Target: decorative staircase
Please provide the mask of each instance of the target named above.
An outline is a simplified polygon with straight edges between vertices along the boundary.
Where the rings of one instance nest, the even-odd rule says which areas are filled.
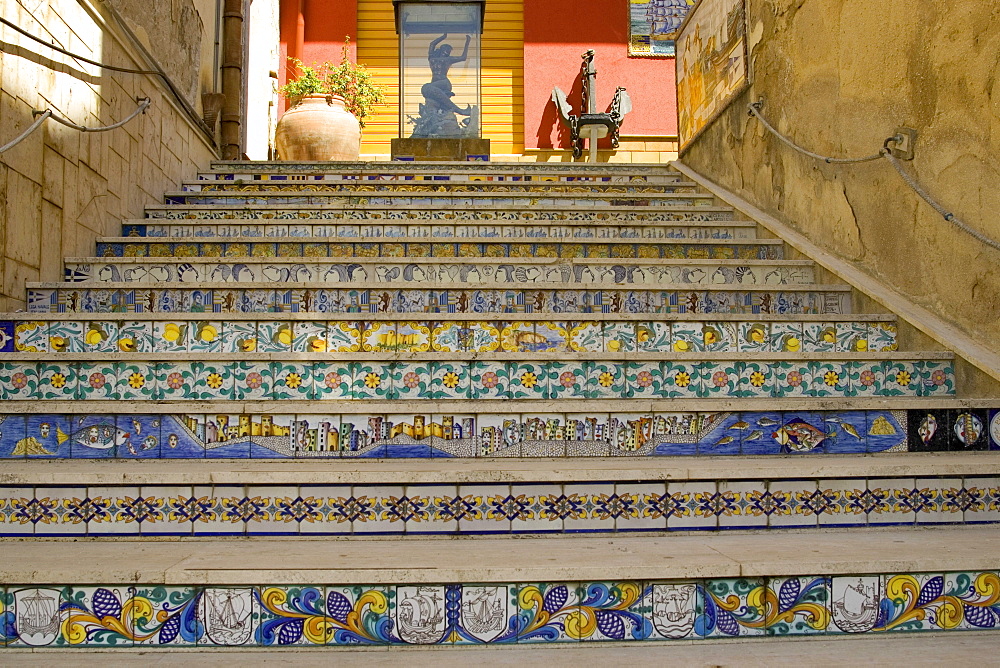
[[[0,535],[7,558],[0,572],[0,641],[10,648],[99,647],[248,647],[624,641],[993,629],[1000,621],[1000,538],[989,524],[1000,521],[1000,460],[986,450],[1000,447],[1000,403],[962,397],[952,352],[903,350],[894,314],[863,312],[853,289],[667,166],[469,163],[233,163],[220,163],[123,226],[122,237],[99,239],[95,257],[65,259],[65,282],[27,285],[27,311],[0,316]]]

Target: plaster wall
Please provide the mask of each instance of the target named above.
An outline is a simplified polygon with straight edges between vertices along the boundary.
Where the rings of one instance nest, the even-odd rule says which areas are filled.
[[[812,239],[994,348],[1000,350],[1000,253],[956,229],[914,194],[885,161],[845,166],[822,163],[791,151],[747,116],[746,103],[765,98],[764,115],[782,132],[804,147],[825,155],[845,157],[874,154],[899,125],[917,129],[916,160],[903,164],[945,207],[988,236],[1000,241],[1000,86],[1000,16],[991,2],[956,3],[943,0],[883,0],[876,11],[867,0],[748,0],[748,40],[752,85],[680,155],[685,163],[804,232]]]
[[[100,127],[121,120],[136,108],[136,98],[147,96],[153,101],[147,112],[118,129],[103,133],[81,133],[50,120],[14,148],[0,155],[0,311],[24,308],[24,281],[61,281],[63,256],[92,256],[97,235],[119,235],[121,219],[143,216],[143,206],[162,200],[162,193],[193,177],[216,157],[210,138],[185,113],[158,79],[142,75],[109,72],[60,54],[5,27],[0,28],[0,144],[15,138],[33,122],[32,109],[50,109],[75,123]],[[0,0],[0,14],[30,33],[93,60],[122,67],[149,69],[150,64],[113,24],[102,4],[73,0]],[[174,0],[163,4],[172,11],[149,11],[149,2],[114,3],[134,28],[142,27],[146,35],[156,37],[147,45],[152,56],[165,58],[162,66],[195,106],[198,101],[202,23],[189,0]]]

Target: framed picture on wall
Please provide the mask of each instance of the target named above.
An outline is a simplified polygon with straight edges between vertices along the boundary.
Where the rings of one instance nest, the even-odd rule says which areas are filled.
[[[746,9],[745,0],[700,0],[691,10],[678,32],[676,43],[676,63],[678,130],[681,152],[741,93],[749,86]]]
[[[696,0],[627,0],[629,4],[629,56],[652,57],[670,57],[675,55],[675,41],[680,28]]]

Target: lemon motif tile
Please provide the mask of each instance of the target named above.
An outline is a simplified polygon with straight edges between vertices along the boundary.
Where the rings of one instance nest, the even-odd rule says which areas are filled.
[[[83,351],[90,352],[110,353],[118,351],[119,329],[119,323],[114,321],[93,321],[86,323],[82,336]]]
[[[223,337],[224,325],[222,321],[196,321],[189,324],[188,332],[188,350],[195,352],[223,352]]]
[[[737,345],[735,349],[740,352],[771,352],[770,327],[767,323],[749,321],[739,323],[739,332],[737,340]]]
[[[327,328],[326,322],[295,322],[293,329],[293,337],[291,346],[292,352],[311,353],[319,353],[328,351]]]
[[[292,322],[270,321],[259,321],[257,327],[256,351],[261,352],[290,352],[294,336],[294,328]]]
[[[224,325],[222,332],[222,343],[221,352],[232,353],[251,353],[257,351],[257,323],[252,321],[244,321],[228,320]]]

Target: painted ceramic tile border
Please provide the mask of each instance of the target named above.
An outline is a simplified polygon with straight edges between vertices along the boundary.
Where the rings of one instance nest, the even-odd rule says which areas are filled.
[[[491,399],[606,399],[639,396],[650,398],[729,398],[782,396],[786,386],[807,397],[907,396],[954,396],[954,372],[951,362],[905,362],[914,369],[893,375],[885,370],[899,367],[900,362],[867,361],[852,381],[852,363],[804,361],[811,384],[790,372],[775,381],[788,362],[625,362],[592,360],[568,362],[396,362],[368,361],[344,362],[258,363],[250,374],[244,362],[164,361],[150,362],[59,362],[57,357],[51,362],[0,362],[0,401],[119,399],[188,400],[237,400],[254,397],[273,400],[446,399],[481,398],[488,389]],[[279,329],[262,338],[258,329],[257,351],[278,353],[291,344],[291,333],[284,337]],[[330,366],[338,366],[338,375],[351,375],[350,391],[314,384],[314,378],[322,377]],[[503,387],[484,379],[481,372],[488,366],[502,374]],[[874,388],[864,385],[866,373],[872,379],[890,375],[891,379]],[[941,378],[940,389],[933,379]]]
[[[675,55],[675,42],[682,24],[696,0],[629,0],[629,15],[630,37],[628,51],[628,56],[651,57],[670,57]]]
[[[714,290],[738,286],[749,289],[753,286],[814,285],[814,266],[756,259],[753,264],[739,265],[740,261],[724,260],[718,263],[687,266],[677,264],[632,262],[619,264],[577,262],[559,265],[473,262],[453,255],[447,259],[439,257],[433,262],[408,262],[408,258],[384,259],[378,263],[336,262],[337,258],[326,261],[307,261],[278,257],[240,261],[187,262],[166,258],[160,263],[124,259],[119,262],[65,262],[64,274],[65,283],[123,283],[162,286],[165,282],[184,287],[201,282],[296,284],[317,282],[358,283],[373,286],[382,283],[419,285],[428,283],[481,285],[494,289],[509,289],[504,286],[532,284],[579,284],[583,290],[597,286],[663,286],[692,285]],[[556,257],[555,244],[504,244],[511,256],[520,257]],[[447,244],[407,244],[409,256],[455,253],[455,245]],[[634,246],[622,249],[634,257],[638,251]],[[277,255],[277,245],[272,245],[271,255]]]
[[[1000,450],[1000,409],[933,409],[818,412],[813,411],[705,413],[572,413],[334,414],[205,414],[153,415],[132,412],[115,415],[81,414],[0,414],[0,459],[114,458],[213,459],[362,457],[367,458],[601,456],[679,456],[845,454],[943,451]],[[315,382],[332,392],[342,392],[351,383],[334,365]],[[495,372],[497,386],[505,382]]]
[[[42,321],[27,319],[0,322],[0,352],[239,352],[270,351],[273,344],[279,352],[490,352],[501,349],[510,352],[735,352],[758,353],[781,352],[827,352],[828,343],[805,340],[786,333],[794,323],[741,321],[733,322],[631,322],[546,320],[527,323],[504,320],[437,321],[430,319],[368,322],[360,321],[302,321],[276,320],[238,321],[178,319],[174,322],[127,321]],[[897,351],[896,327],[893,323],[860,321],[831,324],[829,340],[846,353]],[[307,311],[330,297],[317,290],[302,302]],[[864,368],[858,367],[852,377],[859,385]],[[885,371],[878,377],[882,382],[874,391],[885,384]]]
[[[349,258],[354,257],[438,257],[442,258],[481,257],[512,257],[513,246],[525,246],[533,257],[545,256],[567,259],[598,258],[630,258],[750,260],[779,260],[783,258],[783,247],[775,245],[725,243],[721,244],[664,242],[655,244],[648,241],[640,243],[525,243],[529,237],[496,236],[491,239],[510,239],[503,243],[492,243],[484,235],[475,235],[466,241],[451,243],[412,241],[404,237],[392,242],[351,242],[347,241],[267,242],[194,243],[190,242],[97,242],[97,257],[269,257]],[[438,239],[466,239],[453,235],[438,235]],[[718,231],[719,239],[733,231]],[[678,238],[690,242],[695,238]]]
[[[946,631],[992,631],[1000,622],[1000,578],[994,570],[939,573],[902,573],[721,579],[503,583],[251,586],[217,587],[123,584],[92,585],[8,584],[0,591],[0,647],[22,648],[143,646],[181,649],[199,646],[282,647],[430,644],[437,645],[509,644],[600,641],[645,642],[715,638]]]
[[[798,315],[803,314],[845,314],[851,312],[851,298],[848,290],[813,291],[790,285],[785,292],[755,287],[732,290],[703,286],[689,290],[659,290],[648,287],[635,287],[631,289],[554,289],[546,287],[531,289],[382,289],[359,288],[327,289],[320,284],[312,287],[269,289],[243,287],[204,289],[181,285],[163,289],[154,288],[120,289],[73,287],[69,284],[56,288],[28,287],[28,311],[32,313],[164,313],[183,312],[206,313],[244,312],[249,313],[286,312],[326,312],[349,313],[491,313],[709,313]]]
[[[382,221],[395,219],[400,221],[429,220],[453,221],[457,219],[503,221],[564,221],[569,220],[591,223],[604,223],[612,220],[611,211],[566,209],[574,205],[570,201],[557,206],[544,202],[539,202],[529,210],[514,209],[510,204],[491,211],[485,201],[472,205],[459,201],[433,208],[420,204],[398,209],[392,208],[400,202],[354,202],[358,206],[365,204],[364,208],[346,207],[342,209],[318,208],[283,208],[270,210],[259,207],[241,209],[234,211],[165,205],[161,207],[149,206],[145,208],[145,218],[150,221],[161,220],[189,221],[193,218],[208,220],[227,220],[230,226],[233,220],[359,220]],[[614,220],[621,222],[691,222],[734,221],[736,216],[733,210],[720,210],[704,205],[705,211],[658,209],[650,208],[648,202],[641,200],[623,200],[614,210]],[[130,236],[126,225],[125,236]]]
[[[727,482],[534,482],[507,484],[299,485],[198,486],[190,485],[0,487],[0,538],[79,536],[179,536],[458,535],[554,533],[620,533],[678,531],[768,530],[899,525],[952,525],[1000,523],[1000,477],[956,478],[807,479]]]
[[[747,22],[745,0],[715,0],[699,3],[685,23],[677,39],[676,78],[678,90],[678,129],[682,153],[691,142],[749,83],[746,40]],[[715,63],[723,59],[727,62],[726,68],[718,68]]]

